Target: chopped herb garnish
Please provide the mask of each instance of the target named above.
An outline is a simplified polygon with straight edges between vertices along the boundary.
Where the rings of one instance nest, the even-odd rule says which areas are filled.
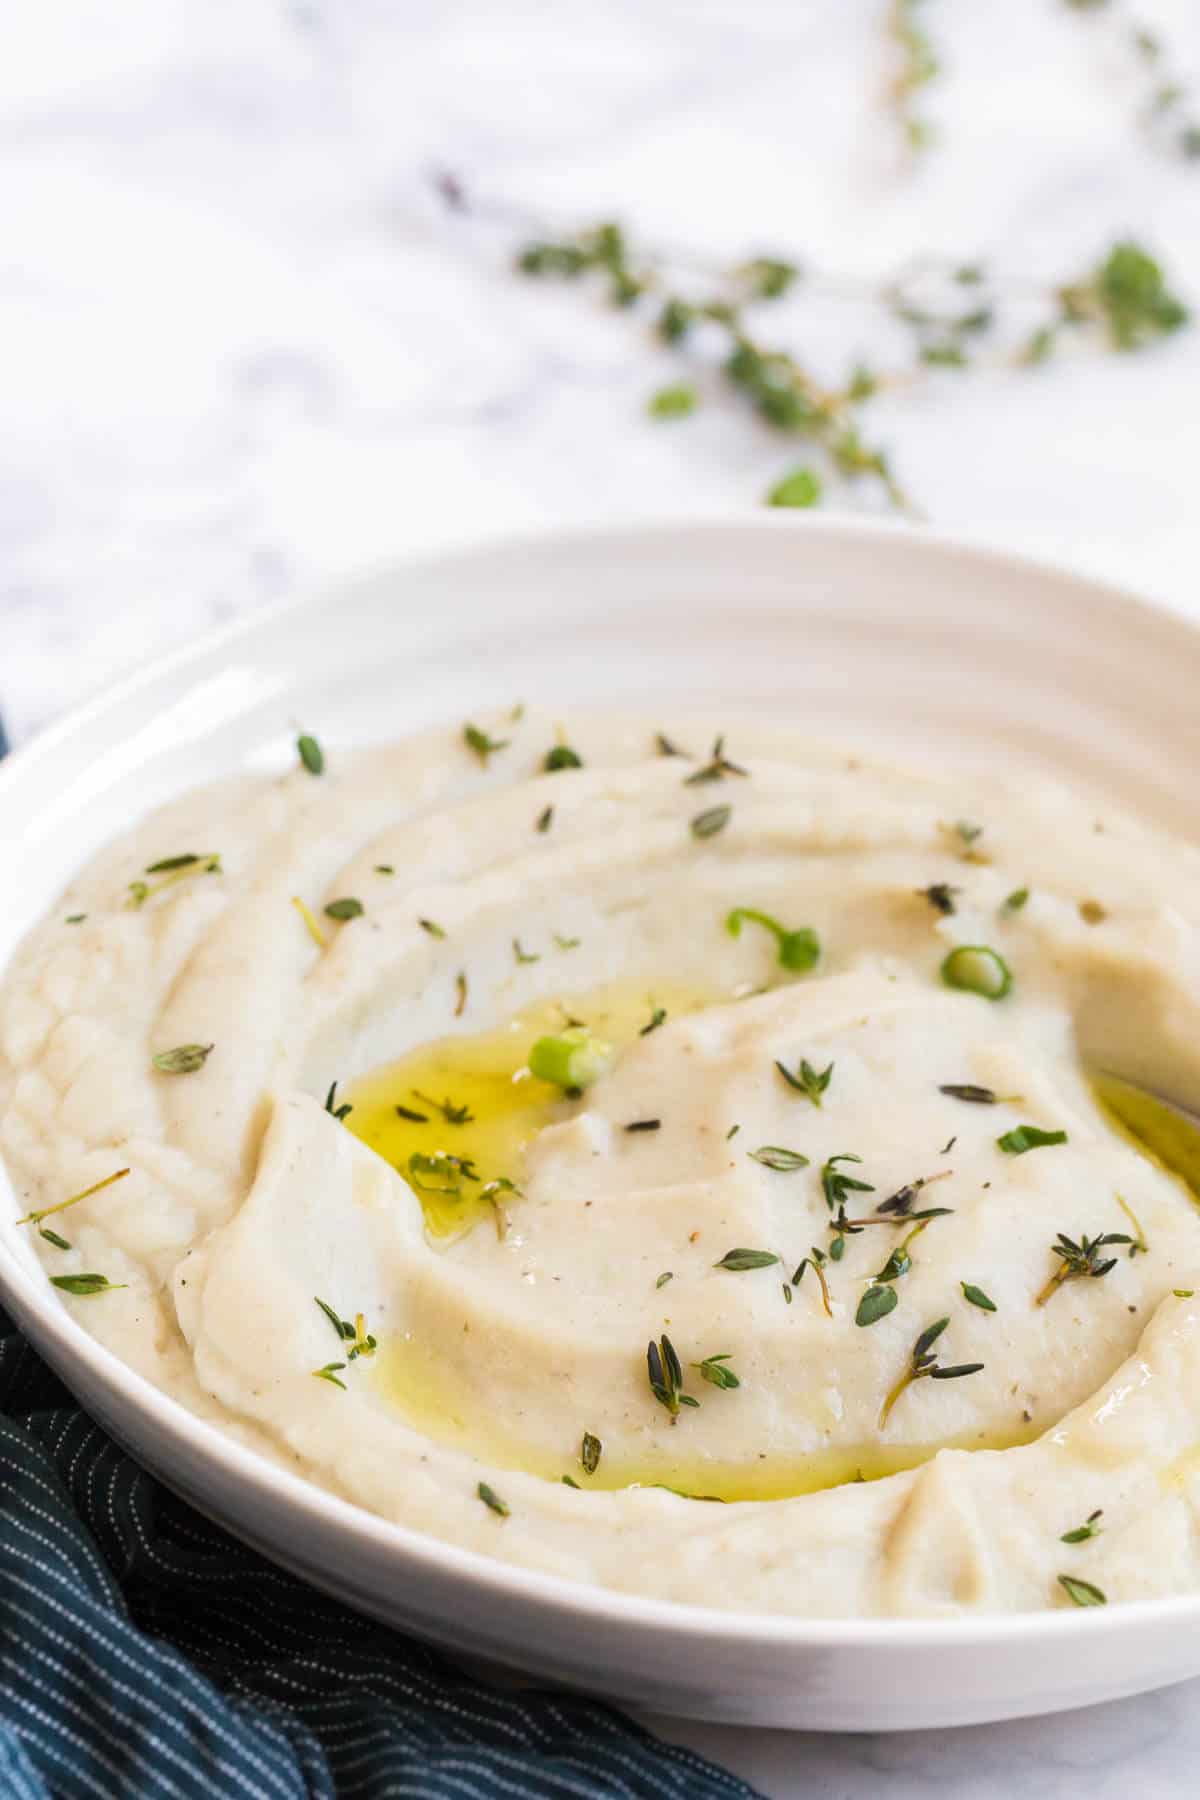
[[[559,950],[566,952],[570,951],[580,946],[582,939],[578,937],[566,936],[553,931],[552,935],[554,943]]]
[[[128,904],[135,909],[141,907],[150,898],[179,881],[190,878],[194,874],[223,873],[220,854],[186,853],[180,856],[163,859],[145,869],[146,874],[168,871],[153,885],[139,879],[130,883]]]
[[[691,1367],[698,1369],[703,1379],[720,1389],[731,1390],[740,1388],[740,1379],[732,1370],[723,1366],[729,1361],[732,1353],[717,1353],[697,1362],[692,1362]]]
[[[625,1125],[624,1130],[628,1133],[638,1133],[657,1132],[661,1127],[662,1121],[658,1117],[633,1121]]]
[[[580,1484],[567,1474],[561,1475],[561,1484],[580,1492]]]
[[[485,1482],[480,1481],[477,1488],[478,1498],[493,1512],[502,1517],[510,1517],[510,1509],[506,1502]]]
[[[511,1222],[509,1212],[500,1198],[501,1194],[509,1193],[518,1198],[524,1198],[523,1191],[509,1177],[500,1177],[487,1182],[481,1189],[480,1198],[492,1207],[495,1220],[497,1236],[502,1242],[507,1235]]]
[[[1069,1141],[1066,1130],[1045,1130],[1029,1124],[1022,1124],[1001,1135],[996,1141],[999,1148],[1006,1154],[1015,1155],[1023,1154],[1035,1148],[1060,1145]]]
[[[1133,1241],[1127,1234],[1104,1233],[1091,1240],[1085,1234],[1078,1243],[1060,1232],[1051,1248],[1051,1254],[1059,1258],[1059,1265],[1035,1299],[1035,1305],[1044,1305],[1061,1286],[1073,1279],[1090,1278],[1096,1279],[1107,1275],[1116,1265],[1117,1257],[1102,1259],[1099,1252],[1110,1245],[1129,1244]]]
[[[997,951],[987,946],[962,945],[951,951],[941,963],[942,980],[950,987],[974,993],[995,1002],[1007,995],[1012,985],[1012,974],[1007,964]]]
[[[332,1362],[319,1369],[311,1371],[314,1378],[321,1379],[328,1382],[343,1391],[347,1391],[345,1383],[339,1379],[339,1372],[346,1368],[346,1364],[341,1362]]]
[[[316,919],[311,910],[299,896],[293,896],[291,903],[299,914],[310,936],[319,949],[323,950],[327,948],[327,941]]]
[[[765,1268],[779,1263],[780,1259],[775,1253],[745,1248],[736,1248],[727,1252],[713,1267],[732,1272],[743,1272]]]
[[[975,1363],[940,1367],[931,1347],[950,1323],[948,1315],[923,1330],[914,1343],[907,1368],[886,1396],[881,1409],[879,1420],[880,1430],[885,1427],[892,1410],[903,1391],[916,1380],[927,1377],[941,1380],[955,1379],[973,1374],[983,1369],[983,1363]]]
[[[898,1297],[894,1288],[889,1285],[872,1285],[864,1292],[859,1301],[855,1317],[855,1324],[861,1327],[867,1327],[877,1322],[892,1311],[898,1303]]]
[[[1026,904],[1030,896],[1030,891],[1028,887],[1023,887],[1012,891],[1003,902],[1002,910],[1008,912],[1015,912],[1021,910]]]
[[[821,1290],[823,1307],[827,1317],[832,1318],[833,1314],[830,1294],[827,1281],[824,1273],[825,1255],[818,1247],[812,1246],[808,1256],[803,1259],[797,1267],[791,1279],[791,1285],[784,1284],[785,1301],[791,1304],[791,1287],[799,1287],[807,1270],[811,1267]]]
[[[941,1084],[938,1091],[944,1095],[966,1102],[989,1105],[997,1103],[997,1095],[989,1088],[972,1084]]]
[[[811,467],[799,464],[773,485],[766,494],[766,503],[773,507],[796,508],[808,508],[818,504],[822,496],[823,486],[819,474]]]
[[[720,805],[704,811],[692,818],[690,828],[693,835],[699,839],[706,839],[716,835],[728,824],[732,811],[730,805]]]
[[[453,1016],[458,1017],[462,1016],[466,1006],[468,991],[468,980],[465,971],[459,970],[455,977],[455,989],[456,997]]]
[[[676,1423],[681,1406],[697,1407],[700,1402],[683,1392],[683,1373],[677,1354],[669,1338],[664,1334],[657,1344],[653,1339],[648,1343],[646,1355],[649,1386],[653,1395],[671,1416],[672,1425]]]
[[[91,1272],[68,1274],[48,1277],[51,1283],[57,1288],[76,1296],[88,1296],[127,1287],[127,1284],[113,1284],[102,1274]]]
[[[310,775],[317,776],[323,774],[325,767],[325,758],[321,747],[315,737],[305,734],[298,737],[296,747],[301,765]]]
[[[43,1226],[39,1228],[38,1235],[53,1246],[64,1251],[69,1250],[73,1247],[71,1243],[56,1232]]]
[[[1184,1298],[1193,1298],[1195,1295],[1195,1289],[1172,1289],[1173,1297]]]
[[[660,1273],[656,1280],[655,1285],[656,1290],[660,1289],[673,1279],[673,1271],[665,1271]]]
[[[576,751],[564,743],[560,743],[551,748],[545,757],[543,767],[546,772],[552,772],[583,767],[583,760]]]
[[[553,805],[547,805],[539,815],[536,821],[536,830],[540,833],[544,834],[549,831],[553,819],[554,809]]]
[[[422,917],[417,920],[419,927],[433,938],[438,940],[445,939],[447,934],[441,926],[432,920]]]
[[[336,1079],[330,1085],[324,1105],[324,1110],[331,1115],[339,1122],[344,1122],[345,1118],[353,1111],[352,1103],[343,1103],[339,1106],[336,1101],[337,1085]]]
[[[816,932],[808,926],[789,931],[768,915],[755,909],[740,907],[731,911],[726,918],[726,928],[730,935],[736,938],[740,935],[743,922],[748,921],[758,925],[770,932],[776,939],[778,947],[778,961],[784,967],[797,972],[806,972],[815,966],[820,957],[820,943]]]
[[[152,1066],[158,1072],[171,1075],[196,1072],[203,1067],[214,1047],[211,1043],[207,1045],[194,1044],[182,1045],[167,1051],[157,1053],[152,1058]]]
[[[582,1437],[580,1459],[583,1468],[589,1474],[594,1474],[598,1468],[602,1452],[602,1441],[591,1433],[585,1432]]]
[[[860,1165],[863,1159],[855,1153],[841,1153],[830,1157],[822,1166],[820,1173],[823,1193],[828,1207],[831,1212],[843,1207],[848,1192],[875,1192],[873,1185],[861,1181],[840,1171],[837,1167],[838,1163],[852,1162]]]
[[[441,1115],[446,1123],[457,1126],[473,1123],[475,1118],[468,1104],[457,1104],[447,1097],[440,1102],[414,1088],[413,1096],[422,1103]],[[419,1114],[403,1113],[401,1107],[396,1107],[397,1112],[403,1116],[419,1120],[423,1117]]]
[[[540,1038],[531,1047],[527,1064],[535,1077],[575,1093],[594,1083],[605,1072],[612,1054],[609,1045],[589,1035],[586,1028],[574,1027],[560,1034]]]
[[[324,909],[326,915],[337,921],[347,921],[362,916],[365,910],[361,901],[354,897],[343,897],[334,900],[326,905]]]
[[[665,757],[676,757],[690,759],[690,753],[677,746],[664,733],[658,732],[655,736],[655,743],[658,754]]]
[[[925,898],[940,914],[948,916],[956,912],[954,897],[961,892],[960,888],[943,883],[935,883],[926,888],[917,890],[919,896]]]
[[[85,921],[88,916],[84,913],[78,913],[67,916],[64,922],[69,925],[77,925]]]
[[[661,419],[683,418],[694,412],[699,404],[698,390],[690,384],[675,384],[658,389],[647,402],[647,410],[651,417]]]
[[[729,775],[744,777],[748,776],[748,770],[728,759],[724,753],[724,736],[718,736],[715,740],[709,762],[685,778],[685,785],[698,785],[717,781]]]
[[[461,1197],[463,1181],[479,1182],[480,1178],[472,1158],[460,1157],[440,1150],[430,1154],[415,1152],[409,1156],[407,1168],[410,1184],[422,1191],[454,1198]]]
[[[393,865],[387,864],[378,864],[374,866],[376,874],[390,877],[395,874],[395,869]]]
[[[535,963],[540,960],[540,953],[529,953],[524,951],[518,938],[513,938],[512,943],[512,948],[515,960],[520,965]]]
[[[39,1225],[43,1219],[75,1205],[125,1178],[132,1172],[127,1166],[92,1184],[83,1190],[63,1200],[44,1208],[34,1210],[16,1221],[18,1226],[29,1224]]]
[[[421,1113],[397,1103],[394,1108],[396,1115],[407,1121],[419,1123],[429,1123],[428,1115]]]
[[[1065,1574],[1059,1574],[1056,1579],[1076,1606],[1095,1606],[1107,1604],[1107,1596],[1098,1586],[1085,1580]]]
[[[797,1075],[789,1071],[782,1061],[776,1061],[775,1066],[789,1086],[805,1095],[818,1109],[821,1105],[822,1097],[829,1087],[834,1067],[832,1062],[821,1072],[806,1060],[801,1059]]]
[[[1060,1541],[1067,1544],[1077,1544],[1088,1540],[1101,1534],[1102,1529],[1098,1524],[1104,1509],[1097,1509],[1088,1515],[1083,1524],[1061,1535]]]
[[[993,1312],[998,1310],[996,1304],[985,1291],[973,1284],[960,1280],[960,1285],[964,1298],[971,1304],[982,1310]]]
[[[647,1024],[640,1029],[639,1035],[644,1037],[660,1027],[666,1020],[668,1015],[666,1009],[662,1007],[655,1007]]]
[[[464,725],[463,736],[468,747],[475,753],[486,767],[490,755],[509,747],[510,740],[499,740],[491,738],[487,733],[473,724]]]
[[[354,1322],[342,1319],[330,1305],[315,1295],[314,1302],[326,1316],[340,1340],[349,1344],[348,1361],[352,1361],[361,1356],[373,1355],[377,1347],[377,1339],[365,1332],[364,1314],[358,1313]],[[344,1367],[340,1364],[329,1366]]]
[[[791,1172],[808,1166],[810,1159],[801,1153],[781,1146],[765,1145],[747,1153],[755,1161],[773,1170],[781,1172]]]

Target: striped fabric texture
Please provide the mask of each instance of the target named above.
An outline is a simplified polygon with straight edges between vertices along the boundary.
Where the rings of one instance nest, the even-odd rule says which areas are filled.
[[[459,1800],[621,1797],[625,1800],[754,1800],[751,1788],[687,1751],[662,1743],[604,1704],[542,1691],[502,1691],[469,1677],[430,1650],[360,1616],[271,1565],[184,1505],[131,1460],[80,1408],[4,1315],[0,1313],[0,1795],[13,1800],[143,1800],[290,1800],[348,1795],[360,1800]]]

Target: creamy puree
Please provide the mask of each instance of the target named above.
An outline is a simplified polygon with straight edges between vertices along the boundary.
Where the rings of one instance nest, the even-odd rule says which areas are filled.
[[[519,711],[360,754],[311,743],[288,773],[206,787],[146,818],[92,861],[17,954],[0,993],[0,1150],[27,1222],[21,1234],[81,1324],[175,1398],[286,1466],[392,1520],[522,1565],[625,1590],[732,1609],[818,1615],[939,1615],[1109,1603],[1194,1588],[1200,1575],[1200,1211],[1184,1179],[1197,1145],[1099,1071],[1185,1099],[1200,1096],[1200,856],[1056,788],[931,778],[813,746],[792,731],[699,718],[553,717]]]

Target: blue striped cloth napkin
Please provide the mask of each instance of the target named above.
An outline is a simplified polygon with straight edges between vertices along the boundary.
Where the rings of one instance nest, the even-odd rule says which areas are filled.
[[[16,1800],[385,1800],[755,1800],[751,1788],[685,1749],[664,1744],[605,1704],[545,1691],[497,1689],[467,1675],[433,1651],[355,1613],[273,1566],[183,1504],[121,1450],[81,1408],[0,1311],[0,1796]]]

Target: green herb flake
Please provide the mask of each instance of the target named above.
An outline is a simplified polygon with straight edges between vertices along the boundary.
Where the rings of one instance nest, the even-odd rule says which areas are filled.
[[[590,1475],[595,1473],[600,1463],[602,1452],[602,1443],[600,1439],[589,1432],[585,1432],[582,1438],[580,1456],[580,1462],[585,1471]]]
[[[1023,909],[1027,903],[1030,896],[1030,888],[1022,887],[1011,892],[1005,899],[1002,905],[1002,910],[1009,913],[1017,912]]]
[[[477,1496],[490,1510],[502,1518],[510,1517],[510,1509],[506,1502],[487,1483],[480,1481],[477,1487]]]
[[[67,1252],[73,1247],[71,1243],[56,1232],[49,1228],[41,1226],[38,1232],[39,1236],[54,1247]]]
[[[559,743],[551,748],[544,758],[543,767],[546,772],[556,772],[566,769],[576,769],[584,767],[583,760],[575,750],[565,743]]]
[[[337,921],[347,921],[362,916],[365,910],[361,901],[353,897],[342,897],[332,901],[325,906],[324,911],[327,916]]]
[[[304,733],[296,740],[296,747],[301,765],[310,775],[319,776],[323,774],[325,769],[325,758],[321,746],[315,737]]]
[[[746,1248],[735,1248],[727,1252],[713,1267],[730,1272],[743,1272],[761,1269],[778,1264],[781,1260],[775,1253]]]
[[[1100,1252],[1112,1245],[1130,1245],[1134,1241],[1128,1234],[1102,1233],[1093,1239],[1083,1234],[1078,1242],[1060,1232],[1051,1247],[1051,1254],[1059,1258],[1059,1265],[1035,1298],[1035,1305],[1045,1305],[1058,1289],[1071,1280],[1104,1278],[1116,1265],[1117,1257],[1103,1257]]]
[[[1066,1544],[1078,1544],[1100,1535],[1102,1530],[1098,1523],[1103,1515],[1103,1509],[1097,1509],[1088,1515],[1083,1524],[1068,1531],[1061,1535],[1060,1541]]]
[[[866,1289],[859,1301],[855,1316],[855,1324],[861,1327],[868,1327],[889,1314],[897,1305],[898,1297],[894,1288],[889,1285],[872,1285]]]
[[[345,1118],[353,1111],[352,1103],[343,1103],[339,1105],[337,1101],[337,1084],[336,1080],[331,1083],[324,1104],[324,1110],[339,1122],[344,1122]]]
[[[1058,1574],[1057,1580],[1073,1603],[1081,1607],[1099,1606],[1107,1604],[1107,1596],[1098,1586],[1085,1580],[1065,1574]]]
[[[790,1072],[782,1061],[775,1061],[776,1069],[791,1088],[801,1093],[819,1109],[830,1083],[834,1067],[832,1062],[821,1072],[806,1060],[802,1059],[797,1074]]]
[[[964,1102],[987,1105],[996,1104],[998,1096],[989,1088],[972,1084],[940,1084],[938,1091],[942,1094]]]
[[[820,1173],[823,1194],[828,1208],[833,1213],[844,1206],[847,1195],[851,1192],[876,1192],[873,1186],[843,1172],[836,1165],[849,1162],[861,1164],[863,1159],[855,1153],[840,1153],[832,1156],[822,1165]]]
[[[733,1390],[741,1387],[740,1379],[732,1370],[724,1366],[729,1361],[732,1353],[715,1353],[700,1361],[692,1363],[691,1367],[698,1369],[703,1379],[712,1385],[723,1390]]]
[[[810,1159],[800,1152],[780,1146],[765,1145],[746,1153],[755,1161],[770,1169],[780,1172],[791,1172],[808,1166]]]
[[[344,1371],[347,1365],[341,1362],[332,1362],[318,1369],[311,1371],[313,1377],[327,1382],[343,1391],[347,1391],[346,1385],[339,1377],[339,1372]]]
[[[547,805],[539,815],[536,821],[536,830],[543,835],[548,832],[553,821],[554,809],[553,805]]]
[[[923,889],[917,890],[918,896],[928,901],[935,911],[944,916],[954,915],[956,911],[955,897],[961,892],[960,888],[944,883],[935,883]]]
[[[463,729],[463,737],[466,744],[478,757],[482,763],[486,766],[491,755],[509,747],[510,741],[494,739],[474,724],[468,722]]]
[[[960,1280],[960,1285],[964,1297],[970,1304],[984,1311],[994,1312],[998,1310],[996,1304],[989,1295],[976,1285]]]
[[[785,475],[768,490],[765,503],[774,508],[808,509],[819,504],[823,491],[821,479],[815,470],[803,465],[795,468]]]
[[[523,950],[518,938],[513,938],[512,947],[514,958],[518,965],[532,964],[541,960],[539,953],[529,953]]]
[[[420,928],[436,940],[442,940],[446,938],[447,934],[444,928],[431,919],[421,917],[417,922]]]
[[[730,805],[718,805],[701,812],[693,817],[690,823],[690,827],[693,837],[702,840],[715,836],[727,826],[731,817],[732,809]]]
[[[215,1045],[210,1045],[188,1044],[155,1054],[152,1058],[152,1066],[157,1072],[170,1075],[191,1074],[203,1068]]]
[[[687,384],[677,384],[664,387],[652,394],[647,404],[647,411],[651,417],[661,420],[684,418],[695,412],[699,404],[699,394],[694,386]]]
[[[78,925],[85,921],[88,916],[84,913],[78,913],[66,916],[64,923],[71,925]]]
[[[1001,1135],[996,1141],[998,1148],[1006,1154],[1015,1155],[1023,1154],[1035,1148],[1060,1145],[1069,1141],[1066,1130],[1043,1130],[1030,1124],[1022,1124]]]
[[[666,1008],[660,1007],[654,1007],[649,1020],[639,1031],[639,1036],[647,1036],[660,1027],[666,1020],[668,1016]]]
[[[76,1296],[89,1296],[126,1287],[128,1284],[113,1284],[102,1274],[91,1272],[59,1275],[49,1277],[51,1284],[61,1290]]]
[[[668,1270],[660,1273],[655,1282],[655,1289],[659,1290],[673,1279],[673,1271]]]

